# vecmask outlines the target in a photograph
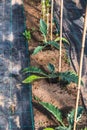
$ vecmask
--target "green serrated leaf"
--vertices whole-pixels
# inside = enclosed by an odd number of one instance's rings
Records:
[[[82,106],[79,106],[78,109],[77,118],[77,122],[81,119],[84,109]]]
[[[58,126],[60,127],[56,127],[55,130],[71,130],[71,128],[69,127]]]
[[[21,72],[26,73],[30,73],[28,72],[32,73],[39,74],[47,77],[48,75],[39,68],[37,67],[31,66],[27,68],[26,68]]]
[[[68,115],[67,119],[69,123],[70,126],[71,124],[72,128],[74,123],[74,118],[75,110],[72,110]],[[78,107],[77,118],[77,123],[79,121],[82,115],[84,108],[80,106]]]
[[[47,67],[48,67],[49,72],[52,73],[55,71],[55,68],[53,64],[49,63]]]
[[[32,75],[26,78],[26,79],[21,82],[26,83],[30,83],[34,81],[40,79],[45,78],[47,77],[43,77],[35,75]]]
[[[37,54],[39,52],[46,47],[44,46],[39,46],[37,47],[36,47],[33,53],[33,55]]]
[[[67,72],[63,72],[59,74],[60,79],[69,83],[73,82],[74,83],[78,84],[78,77],[76,73],[72,71],[65,71]]]
[[[49,41],[48,44],[53,46],[54,47],[59,50],[59,44],[57,42],[53,41]]]
[[[41,19],[40,20],[40,30],[45,37],[47,34],[47,26],[45,22]]]
[[[48,74],[48,77],[53,79],[54,78],[58,78],[60,76],[59,71],[58,73],[54,73]]]
[[[62,41],[63,43],[67,43],[69,45],[70,44],[68,40],[66,38],[62,37]],[[55,40],[55,42],[59,42],[60,41],[60,37],[57,37]]]
[[[53,115],[57,120],[58,121],[64,126],[63,122],[62,121],[62,115],[59,109],[50,103],[43,102],[39,102],[39,104],[40,104]]]
[[[73,126],[74,122],[74,115],[75,111],[73,109],[68,115],[67,119],[69,123],[69,125]]]
[[[59,77],[60,79],[61,80],[66,82],[70,84],[72,82],[78,84],[78,76],[75,72],[71,71],[67,71],[65,72],[61,72],[53,73],[48,75],[49,78],[55,78]],[[81,81],[82,86],[83,84],[83,82]]]
[[[45,128],[42,130],[54,130],[56,129],[50,128]]]

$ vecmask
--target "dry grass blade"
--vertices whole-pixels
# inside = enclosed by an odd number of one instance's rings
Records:
[[[54,4],[53,0],[52,0],[51,5],[51,42],[53,39],[53,33],[52,35],[53,31],[53,4]]]
[[[63,18],[63,0],[61,0],[61,5],[60,18],[60,46],[59,59],[59,72],[61,72],[61,60],[62,48],[62,30]]]
[[[50,7],[49,0],[46,0],[46,10],[47,14],[46,12],[47,20],[47,35],[49,32],[49,21],[50,23],[49,19],[50,13],[49,15],[50,9]]]

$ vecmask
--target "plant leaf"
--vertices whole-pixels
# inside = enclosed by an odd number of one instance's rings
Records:
[[[68,115],[67,119],[69,123],[69,125],[73,126],[74,122],[74,116],[75,110],[72,110]]]
[[[53,73],[48,75],[49,78],[55,78],[59,77],[60,79],[61,80],[66,82],[70,84],[72,82],[78,84],[78,76],[75,72],[71,71],[68,71],[64,72],[59,72]],[[83,82],[81,80],[81,85],[83,85]]]
[[[41,19],[40,20],[40,30],[45,37],[47,34],[47,26],[45,22]]]
[[[47,77],[43,77],[35,75],[30,75],[32,76],[28,76],[25,80],[21,81],[24,83],[30,83],[34,81],[40,79],[45,78]]]
[[[31,40],[31,32],[29,30],[25,30],[23,34],[23,36],[27,39],[25,40],[29,40],[27,41]]]
[[[38,74],[45,76],[49,76],[39,68],[37,67],[31,66],[27,68],[26,68],[21,72],[26,73],[30,73],[28,72]]]
[[[36,96],[34,96],[34,100],[39,101],[37,102],[41,101],[40,98],[39,98]]]
[[[49,72],[52,73],[55,71],[55,68],[53,64],[49,63],[47,67],[48,67]]]
[[[67,43],[69,45],[70,44],[68,40],[66,38],[62,37],[62,41],[63,43]],[[59,42],[60,41],[60,37],[57,37],[55,40],[55,42]]]
[[[74,83],[78,84],[78,76],[75,72],[71,71],[67,71],[65,72],[59,73],[59,75],[60,79],[69,83],[73,82]],[[82,81],[81,80],[81,82],[82,82]]]
[[[50,128],[45,128],[42,130],[54,130],[56,129]]]
[[[59,109],[50,103],[43,102],[39,102],[39,104],[40,104],[53,115],[57,120],[58,121],[63,125],[64,125],[62,121],[62,115]]]
[[[77,122],[81,119],[84,109],[82,106],[79,106],[78,109],[77,118]]]
[[[85,129],[80,129],[83,130],[87,130],[87,127],[83,128]]]
[[[60,127],[56,127],[55,130],[71,130],[71,127],[67,127],[59,126]]]
[[[48,74],[49,79],[50,78],[58,78],[60,74],[59,73],[58,71],[57,73],[54,73]]]
[[[74,81],[74,78],[73,78],[74,77],[74,75],[71,75],[72,74],[72,71],[66,71],[66,72],[56,72],[57,73],[49,74],[48,76],[49,78],[56,78],[59,77],[60,79],[69,83],[73,81],[73,82],[76,82],[76,81]],[[77,75],[75,75],[75,80],[76,80],[76,77]],[[73,79],[72,78],[73,78]]]
[[[43,49],[44,49],[45,46],[39,46],[35,48],[33,52],[33,55],[37,54],[39,52]]]
[[[48,44],[53,46],[57,49],[59,50],[59,44],[57,42],[53,41],[50,41],[46,43],[48,43]]]
[[[74,123],[74,118],[75,110],[72,110],[68,115],[67,119],[69,123],[70,126],[71,124],[72,128]],[[78,122],[82,115],[84,108],[80,106],[79,108],[78,106],[77,118],[77,122]]]

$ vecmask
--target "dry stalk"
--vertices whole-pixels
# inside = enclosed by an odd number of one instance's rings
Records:
[[[62,30],[63,18],[63,0],[61,0],[61,4],[60,15],[60,44],[59,57],[59,72],[61,72],[61,63],[62,51]]]
[[[53,7],[54,3],[53,0],[51,2],[51,42],[53,39]]]
[[[45,22],[46,14],[46,9],[45,0],[41,0],[42,8],[42,18]]]
[[[73,130],[76,130],[77,121],[77,117],[78,107],[80,94],[81,86],[81,79],[82,69],[83,59],[85,44],[86,35],[87,25],[87,0],[86,2],[86,9],[84,23],[84,27],[83,31],[82,44],[81,53],[80,64],[79,73],[78,86],[77,96],[76,101],[76,106],[75,113],[74,122],[74,126]]]
[[[47,35],[49,32],[49,7],[47,7]]]

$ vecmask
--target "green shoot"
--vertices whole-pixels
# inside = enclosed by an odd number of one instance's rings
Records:
[[[27,31],[26,29],[23,34],[23,36],[27,39],[25,40],[30,41],[31,39],[31,34],[29,30]]]
[[[46,36],[47,34],[47,26],[45,22],[41,19],[40,20],[40,30],[42,34],[44,37],[44,42],[47,42]]]

